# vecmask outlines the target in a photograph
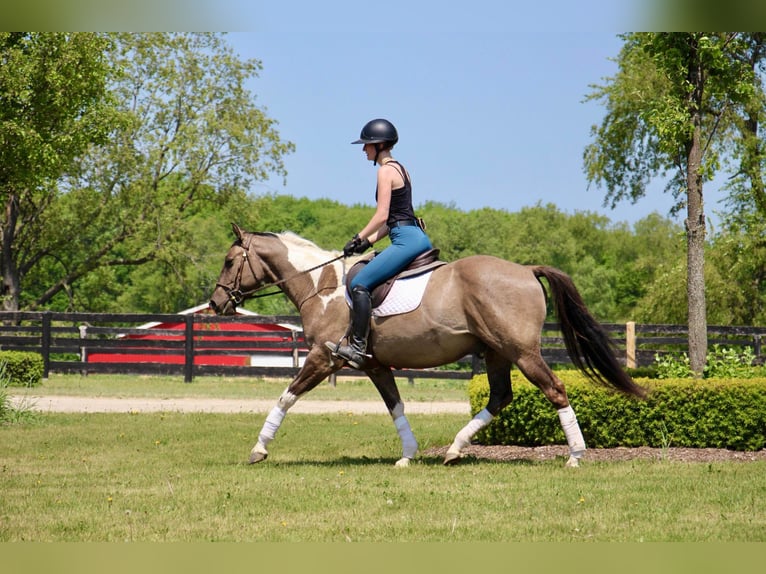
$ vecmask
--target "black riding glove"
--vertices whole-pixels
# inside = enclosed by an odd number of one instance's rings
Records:
[[[357,233],[351,240],[347,242],[343,249],[343,253],[345,257],[347,257],[353,254],[360,254],[367,250],[372,245],[367,238],[361,239]]]
[[[347,242],[343,249],[343,253],[345,257],[351,256],[355,252],[354,250],[361,240],[357,234],[351,240]]]
[[[361,254],[363,253],[372,246],[371,242],[366,238],[363,238],[357,245],[354,250],[354,253]]]

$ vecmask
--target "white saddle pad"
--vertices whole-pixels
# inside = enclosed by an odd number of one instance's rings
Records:
[[[430,271],[423,274],[395,281],[388,295],[381,305],[372,310],[373,317],[382,317],[406,313],[416,309],[420,304],[427,284],[433,271]],[[346,301],[351,307],[351,301],[350,296],[346,292]]]

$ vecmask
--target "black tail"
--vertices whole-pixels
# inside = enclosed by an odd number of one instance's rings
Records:
[[[556,268],[545,266],[532,266],[532,271],[537,278],[544,277],[549,284],[556,313],[569,355],[575,366],[593,380],[634,396],[644,398],[647,390],[636,384],[621,366],[616,356],[614,343],[603,328],[590,313],[576,287],[569,276]]]

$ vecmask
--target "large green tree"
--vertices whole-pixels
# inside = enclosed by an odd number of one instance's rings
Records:
[[[707,356],[707,324],[704,270],[706,227],[703,197],[703,183],[711,180],[720,168],[722,157],[729,153],[739,112],[753,101],[754,88],[753,67],[741,56],[749,50],[748,36],[742,33],[639,33],[623,35],[624,45],[617,59],[620,71],[603,86],[596,86],[588,98],[604,102],[607,112],[601,125],[593,128],[594,140],[584,152],[585,169],[589,182],[605,185],[607,192],[605,202],[613,205],[624,199],[636,201],[644,195],[649,181],[657,176],[671,175],[666,188],[678,201],[677,208],[686,207],[687,279],[687,311],[689,331],[689,355],[692,369],[701,376]]]
[[[766,119],[766,96],[763,85],[763,75],[766,70],[766,32],[743,34],[741,40],[742,49],[736,56],[739,66],[748,67],[754,85],[751,96],[743,102],[734,118],[737,137],[732,140],[733,150],[731,154],[734,164],[727,187],[729,191],[729,214],[738,233],[742,224],[749,218],[749,214],[756,213],[762,218],[766,216],[766,183],[764,179],[764,169],[766,169],[766,146],[763,135],[763,126]]]
[[[57,183],[89,145],[104,143],[114,119],[107,101],[107,82],[111,42],[105,35],[88,33],[4,33],[0,34],[0,196],[3,206],[0,218],[2,231],[0,269],[4,310],[18,310],[24,277],[47,257],[56,255],[40,245],[46,231],[44,220],[57,196]]]
[[[222,34],[172,33],[110,34],[116,48],[112,54],[108,87],[119,122],[115,122],[107,140],[91,147],[79,157],[78,170],[70,170],[61,187],[66,192],[55,194],[41,222],[34,250],[56,255],[34,271],[40,280],[30,281],[25,292],[25,308],[47,305],[65,293],[69,305],[88,309],[103,308],[103,304],[77,297],[78,285],[89,286],[89,293],[112,293],[116,299],[129,285],[132,275],[125,270],[151,263],[160,270],[143,276],[141,283],[147,289],[147,276],[161,277],[164,269],[166,282],[185,277],[196,283],[194,269],[178,273],[182,267],[199,265],[200,242],[209,241],[205,225],[193,226],[188,221],[200,221],[199,216],[221,208],[249,188],[252,182],[286,175],[282,157],[293,149],[293,145],[280,139],[275,122],[256,104],[254,95],[246,88],[246,82],[257,75],[262,65],[256,60],[242,60],[233,53]]]

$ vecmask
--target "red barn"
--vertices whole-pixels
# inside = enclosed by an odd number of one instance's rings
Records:
[[[288,343],[294,341],[301,329],[294,325],[270,323],[198,323],[194,322],[195,345],[198,349],[205,348],[205,353],[195,352],[194,365],[271,366],[294,367],[294,355],[291,349],[264,348],[263,343],[283,342]],[[94,351],[87,353],[86,360],[90,363],[151,363],[184,364],[185,360],[183,348],[173,347],[171,351],[157,344],[158,341],[185,341],[185,321],[181,319],[176,322],[153,322],[140,325],[135,329],[146,329],[146,334],[133,333],[117,336],[123,341],[136,341],[137,344],[120,345],[114,352]],[[216,353],[215,342],[242,342],[241,348],[234,351]],[[207,303],[179,312],[179,315],[198,314],[207,314],[211,313]],[[237,315],[257,317],[257,313],[238,308]],[[302,365],[306,350],[301,344],[298,363]],[[151,345],[141,346],[140,341],[151,341]],[[226,335],[215,335],[219,331],[227,331]],[[167,331],[179,331],[178,336]]]

